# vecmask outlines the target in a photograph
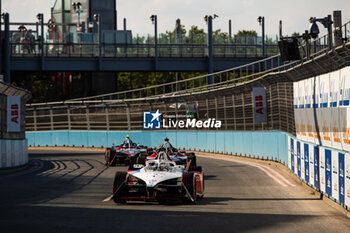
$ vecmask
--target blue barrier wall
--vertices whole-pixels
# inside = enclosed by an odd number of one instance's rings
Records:
[[[279,131],[246,132],[226,131],[133,131],[128,133],[133,141],[140,144],[151,147],[156,147],[163,143],[164,138],[167,136],[175,147],[191,150],[229,154],[233,154],[243,156],[269,159],[279,161],[287,165],[288,159],[287,134]],[[38,132],[26,132],[29,146],[64,146],[87,147],[108,147],[114,144],[119,145],[125,138],[127,132],[111,131],[40,131]]]

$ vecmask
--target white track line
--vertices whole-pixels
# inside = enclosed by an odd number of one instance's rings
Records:
[[[270,177],[277,183],[284,187],[288,187],[289,186],[294,187],[295,185],[290,182],[285,178],[277,172],[270,168],[266,166],[259,164],[253,162],[236,160],[233,158],[226,158],[214,156],[201,155],[197,155],[197,156],[206,158],[215,159],[221,160],[234,162],[247,165],[250,166],[255,167],[259,169],[264,172],[264,173]]]

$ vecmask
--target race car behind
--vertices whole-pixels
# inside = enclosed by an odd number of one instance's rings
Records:
[[[114,166],[118,164],[132,164],[138,161],[139,156],[143,155],[147,150],[147,148],[140,146],[133,142],[131,140],[127,134],[126,138],[122,144],[118,146],[113,146],[109,148],[106,148],[105,153],[105,164],[108,166]]]
[[[156,149],[156,152],[163,151],[170,157],[172,161],[173,161],[178,165],[186,165],[188,161],[191,161],[191,166],[197,167],[196,166],[196,157],[194,152],[192,152],[180,151],[171,144],[168,138],[165,138],[164,142],[160,147]],[[151,160],[156,158],[156,153],[151,153],[148,157],[147,155],[147,160]]]

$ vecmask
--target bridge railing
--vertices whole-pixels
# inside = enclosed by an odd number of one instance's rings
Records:
[[[44,56],[49,57],[98,57],[100,47],[98,43],[76,43],[44,42]],[[155,57],[155,49],[154,44],[103,44],[101,47],[101,55],[104,57]],[[158,44],[158,57],[204,57],[208,56],[208,47],[204,44]],[[213,47],[214,56],[219,57],[261,57],[261,46],[256,44],[255,45],[229,44],[214,44]],[[36,41],[32,43],[28,41],[23,41],[21,42],[11,42],[11,56],[16,57],[23,57],[40,56],[41,54],[40,42]],[[277,45],[266,45],[267,56],[272,56],[278,54],[278,49]]]

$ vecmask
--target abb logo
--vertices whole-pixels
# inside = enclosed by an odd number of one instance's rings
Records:
[[[18,111],[19,107],[18,104],[12,104],[11,107],[11,121],[17,124],[18,124],[18,118],[19,114]]]
[[[21,97],[19,96],[8,96],[7,101],[7,132],[21,132]]]
[[[260,96],[256,96],[255,99],[255,109],[256,113],[263,115],[264,114],[263,109],[263,96],[259,95]]]
[[[258,88],[253,88],[253,100],[254,110],[253,108],[254,114],[254,123],[260,123],[267,122],[267,113],[265,107],[266,109],[266,92],[264,87],[256,87]]]

